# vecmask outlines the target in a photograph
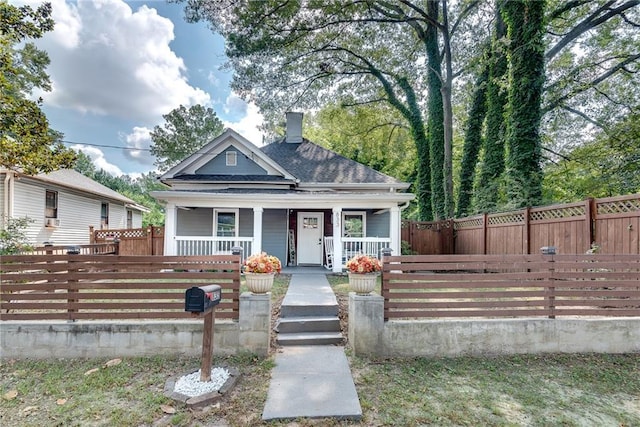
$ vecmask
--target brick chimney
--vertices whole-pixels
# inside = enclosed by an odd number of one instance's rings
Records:
[[[302,127],[303,113],[297,112],[286,112],[286,133],[285,142],[290,143],[300,143],[303,141],[302,134]]]

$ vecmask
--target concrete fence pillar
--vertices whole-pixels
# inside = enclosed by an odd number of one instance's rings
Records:
[[[243,292],[240,297],[239,322],[239,347],[243,350],[249,351],[261,355],[268,355],[270,348],[271,316],[271,293],[261,294],[253,294],[249,292]]]
[[[384,297],[375,294],[365,295],[358,295],[354,292],[349,293],[349,308],[348,335],[349,343],[356,355],[371,355],[382,354],[383,347],[382,337],[384,325]]]

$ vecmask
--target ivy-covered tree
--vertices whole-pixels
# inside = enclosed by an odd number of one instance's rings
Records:
[[[156,157],[155,164],[161,172],[167,171],[178,163],[221,134],[224,129],[223,123],[212,109],[201,105],[194,105],[188,108],[181,105],[163,117],[166,123],[162,126],[155,126],[150,135],[152,140],[151,153]]]
[[[67,148],[60,142],[58,134],[50,129],[47,118],[40,108],[41,99],[35,102],[27,98],[35,87],[50,91],[50,82],[45,70],[50,61],[47,54],[24,40],[41,38],[44,33],[53,29],[54,22],[51,16],[51,5],[46,3],[34,9],[28,5],[22,6],[14,6],[2,1],[0,5],[0,166],[20,171],[27,174],[33,174],[71,167],[75,160],[74,151]]]
[[[542,185],[540,128],[541,106],[544,78],[545,49],[544,40],[544,20],[545,2],[541,0],[524,0],[520,2],[506,2],[503,11],[509,42],[507,53],[510,66],[507,117],[507,133],[506,137],[507,153],[506,167],[507,181],[507,195],[512,206],[516,208],[539,205],[542,201]]]
[[[483,154],[475,194],[473,200],[474,212],[492,212],[498,207],[501,196],[504,192],[502,175],[505,169],[505,141],[506,133],[505,110],[508,102],[507,93],[507,77],[508,63],[506,50],[508,43],[506,36],[506,26],[503,19],[500,6],[505,2],[502,0],[497,0],[496,5],[496,16],[494,34],[491,44],[491,54],[489,58],[489,74],[486,86],[486,100],[487,104],[486,117],[486,132],[483,144]]]

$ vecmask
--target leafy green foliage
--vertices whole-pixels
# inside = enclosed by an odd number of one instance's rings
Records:
[[[640,130],[640,115],[635,114],[630,116],[607,133],[601,132],[594,141],[574,149],[558,162],[549,164],[545,169],[544,192],[546,200],[569,202],[580,200],[590,197],[606,197],[640,192]]]
[[[416,174],[415,147],[405,121],[394,111],[387,106],[381,105],[360,106],[347,109],[334,104],[326,107],[314,114],[305,118],[305,135],[314,142],[340,154],[400,180],[407,182],[414,181]]]
[[[491,54],[489,60],[489,75],[486,87],[487,92],[486,135],[484,141],[484,151],[480,167],[475,196],[473,202],[475,212],[491,212],[499,206],[499,202],[504,195],[503,174],[505,167],[505,139],[506,135],[505,110],[508,102],[507,77],[508,64],[506,48],[508,42],[506,38],[506,26],[499,9],[496,18],[495,32],[491,47]]]
[[[25,251],[29,251],[31,247],[28,242],[28,238],[26,232],[29,224],[35,221],[28,217],[24,217],[18,218],[10,217],[8,218],[3,218],[4,227],[0,231],[0,255],[18,254]]]
[[[72,166],[75,160],[74,152],[63,145],[49,126],[48,120],[37,103],[26,98],[34,88],[50,90],[50,82],[45,70],[49,62],[48,55],[30,43],[22,44],[26,38],[40,38],[44,33],[53,29],[54,22],[51,17],[51,4],[45,3],[34,10],[29,6],[16,7],[5,2],[0,2],[0,166],[21,171],[27,174],[34,174]]]
[[[460,183],[456,211],[456,216],[461,217],[469,213],[472,198],[473,186],[478,156],[483,143],[482,131],[487,109],[486,88],[489,71],[489,66],[487,65],[476,82],[474,95],[469,114],[465,137],[462,164],[460,170]]]
[[[539,132],[541,113],[540,109],[544,78],[544,42],[543,44],[545,2],[538,0],[528,0],[520,2],[506,2],[503,12],[509,40],[508,57],[510,63],[507,120],[507,154],[506,166],[508,199],[514,208],[540,205],[542,200],[541,145]]]
[[[195,105],[188,108],[182,105],[162,117],[166,122],[163,127],[155,126],[150,134],[152,139],[151,152],[156,158],[155,164],[161,172],[168,170],[222,133],[223,129],[223,124],[212,109],[199,105]]]

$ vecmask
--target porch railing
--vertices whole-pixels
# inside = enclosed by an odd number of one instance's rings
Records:
[[[176,255],[183,256],[231,255],[233,247],[242,247],[241,255],[243,260],[252,253],[252,249],[253,237],[215,237],[207,236],[203,237],[197,236],[175,236],[176,248]]]
[[[392,239],[375,237],[360,238],[342,237],[342,266],[345,266],[347,261],[354,256],[361,254],[365,254],[377,258],[382,259],[382,249],[389,247]],[[332,268],[335,238],[331,237],[325,237],[325,249],[326,257],[325,266],[328,268]]]

